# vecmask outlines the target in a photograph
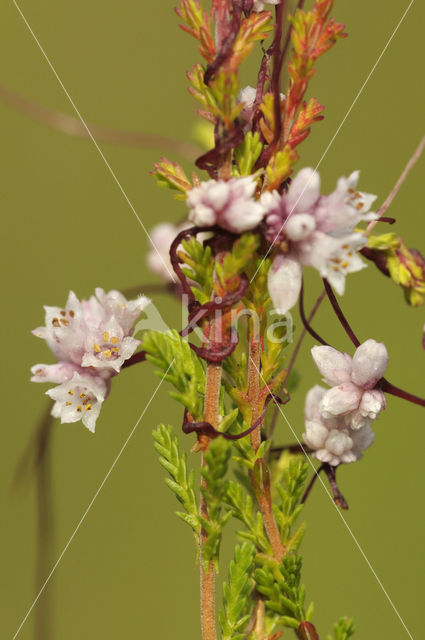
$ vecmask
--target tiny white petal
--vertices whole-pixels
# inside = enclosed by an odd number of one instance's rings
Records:
[[[309,390],[306,396],[304,411],[306,420],[311,420],[320,419],[320,403],[324,394],[327,390],[319,385],[315,385],[314,387]]]
[[[286,221],[284,228],[286,234],[291,241],[297,241],[302,240],[309,236],[315,230],[315,220],[313,216],[309,214],[293,214]]]
[[[328,346],[316,346],[311,349],[312,357],[322,376],[324,381],[331,386],[338,385],[345,382],[349,382],[351,378],[351,358],[347,358],[347,354],[343,354],[332,347]]]
[[[323,396],[320,407],[323,417],[328,418],[346,414],[355,411],[359,406],[362,395],[362,390],[352,383],[343,383],[328,390]]]
[[[286,200],[287,204],[288,214],[297,213],[309,213],[319,198],[320,192],[320,177],[318,173],[311,168],[304,168],[298,172],[292,181],[289,187]]]
[[[302,279],[302,267],[298,260],[294,257],[278,254],[275,258],[268,272],[268,290],[275,309],[279,314],[286,314],[296,303],[301,289]]]
[[[327,427],[319,420],[312,420],[306,422],[305,426],[306,430],[302,437],[306,445],[314,449],[322,448],[324,446],[329,434]]]
[[[31,381],[34,382],[47,382],[59,384],[71,379],[75,372],[80,372],[80,367],[72,363],[66,362],[58,362],[60,363],[50,365],[40,364],[34,365],[31,369],[32,374]]]
[[[360,345],[357,349],[353,357],[353,366],[352,379],[354,383],[366,389],[372,389],[375,385],[383,376],[387,367],[389,358],[387,349],[383,343],[379,343],[371,338]]]
[[[329,435],[326,441],[326,449],[332,454],[336,456],[341,456],[344,452],[348,451],[352,448],[353,442],[351,438],[345,432],[334,429],[329,432]]]
[[[384,393],[380,390],[372,389],[364,392],[362,398],[359,409],[363,416],[371,419],[372,420],[376,419],[382,410],[386,409],[386,402]]]

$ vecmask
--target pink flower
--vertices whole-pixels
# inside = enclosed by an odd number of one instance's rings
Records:
[[[374,388],[376,384],[383,376],[388,364],[388,353],[384,344],[369,339],[357,348],[353,358],[347,354],[343,354],[328,346],[317,346],[312,348],[312,355],[324,381],[332,387],[323,394],[320,405],[321,416],[325,419],[329,419],[343,416],[346,425],[354,429],[359,429],[370,424],[386,406],[385,397],[382,391]]]
[[[280,314],[284,315],[289,309],[293,307],[297,300],[301,286],[302,278],[302,268],[300,263],[295,257],[288,255],[278,254],[274,260],[268,272],[268,290],[276,311]]]
[[[377,214],[368,211],[376,196],[355,191],[359,175],[356,171],[347,178],[340,178],[336,190],[329,195],[320,196],[320,176],[309,167],[300,171],[291,183],[286,193],[281,194],[277,192],[265,193],[260,200],[266,209],[265,219],[265,236],[269,241],[277,246],[285,239],[290,257],[299,261],[300,265],[314,267],[322,277],[327,279],[340,296],[344,293],[346,276],[366,267],[358,252],[368,241],[363,233],[354,230],[359,222],[375,219]],[[298,275],[291,281],[291,289],[295,289],[299,280]],[[273,303],[278,305],[278,300],[271,294]],[[294,304],[298,296],[294,296]]]
[[[79,375],[76,371],[71,379],[46,392],[55,402],[51,412],[53,416],[61,419],[61,423],[71,423],[81,420],[86,427],[93,433],[95,430],[95,425],[103,402],[106,398],[109,391],[110,382],[98,377],[88,374]]]
[[[210,180],[202,183],[188,192],[187,197],[187,203],[189,207],[189,220],[198,226],[211,226],[218,225],[233,233],[240,233],[254,228],[261,222],[265,209],[264,205],[259,201],[254,199],[256,183],[252,176],[240,178],[233,178],[228,181],[218,180]]]
[[[324,418],[321,412],[321,404],[324,396],[327,392],[325,388],[316,385],[307,393],[305,407],[305,431],[303,435],[303,439],[306,445],[313,449],[313,456],[321,462],[336,466],[342,463],[349,463],[359,460],[362,456],[362,452],[374,442],[374,434],[369,424],[358,429],[348,426],[343,417]]]
[[[80,302],[73,292],[70,292],[65,308],[55,307],[46,307],[45,326],[37,328],[33,332],[36,336],[44,339],[58,361],[55,365],[37,364],[31,368],[32,376],[31,380],[35,382],[51,382],[60,385],[46,393],[56,401],[51,414],[61,418],[62,422],[74,422],[81,418],[84,424],[93,431],[100,407],[109,392],[110,378],[119,372],[122,365],[135,351],[140,342],[132,337],[134,323],[151,300],[143,296],[129,302],[120,292],[112,290],[106,294],[103,289],[97,288],[94,296]],[[77,396],[68,399],[67,394],[73,397],[76,386],[82,402],[75,402]]]

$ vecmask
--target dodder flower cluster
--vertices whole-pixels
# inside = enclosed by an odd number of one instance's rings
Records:
[[[97,418],[102,404],[109,392],[111,378],[119,372],[124,362],[134,353],[140,342],[132,336],[134,323],[151,300],[143,296],[129,302],[121,293],[113,290],[106,294],[102,288],[97,288],[89,300],[79,301],[74,293],[70,292],[65,308],[46,306],[45,325],[34,330],[33,334],[45,340],[49,348],[59,361],[55,364],[36,364],[31,369],[33,382],[55,382],[58,386],[45,392],[55,401],[52,412],[53,417],[60,417],[62,423],[69,423],[81,420],[90,431],[94,432]]]
[[[268,289],[275,308],[281,314],[286,313],[297,301],[301,286],[303,265],[314,267],[322,277],[326,278],[340,295],[344,293],[346,275],[367,267],[357,252],[367,244],[367,236],[356,228],[358,224],[376,219],[377,214],[369,210],[377,196],[357,191],[359,172],[354,172],[347,178],[339,178],[335,191],[328,195],[320,195],[320,177],[312,168],[305,168],[300,171],[282,195],[278,191],[266,192],[257,200],[255,194],[257,184],[253,176],[224,180],[208,180],[189,190],[187,194],[188,213],[189,220],[198,226],[209,227],[218,226],[229,232],[237,234],[257,228],[261,230],[272,249],[277,250],[268,277]],[[165,262],[169,263],[169,250],[172,240],[173,228],[176,236],[179,229],[170,226],[160,225],[153,230],[158,241],[158,248]],[[158,258],[152,250],[148,257],[148,263],[155,272],[165,275]]]
[[[312,348],[312,356],[325,382],[332,388],[327,390],[317,385],[308,392],[305,405],[305,432],[303,436],[304,442],[315,451],[313,455],[319,460],[335,466],[341,463],[349,463],[359,459],[363,451],[373,443],[374,437],[371,425],[386,405],[384,393],[375,387],[384,374],[388,364],[388,353],[384,344],[369,339],[357,348],[353,358],[328,346],[317,346]]]

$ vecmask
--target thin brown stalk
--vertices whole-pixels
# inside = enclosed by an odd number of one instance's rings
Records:
[[[257,420],[260,414],[259,405],[260,383],[259,376],[257,371],[260,367],[260,342],[256,339],[252,339],[250,345],[248,375],[248,398],[251,408],[251,425],[253,425]],[[261,424],[249,434],[252,448],[257,451],[261,443]]]
[[[425,135],[420,142],[416,150],[410,159],[394,187],[380,208],[377,213],[379,217],[382,217],[389,207],[396,196],[402,185],[413,167],[420,157],[425,147]],[[379,221],[379,219],[370,222],[366,230],[366,235],[369,235]]]
[[[113,145],[137,148],[166,149],[186,159],[193,161],[199,154],[200,149],[195,145],[163,136],[131,131],[125,131],[101,126],[91,123],[86,125],[98,143],[105,142]],[[0,101],[36,121],[44,124],[58,131],[78,138],[89,139],[89,134],[79,119],[51,109],[28,99],[7,87],[0,85]]]
[[[215,571],[213,561],[210,561],[207,568],[205,568],[202,555],[203,546],[207,539],[208,535],[203,527],[200,534],[200,587],[202,640],[216,640],[217,636],[215,618]],[[204,414],[204,420],[210,423],[214,428],[218,428],[218,416],[222,369],[221,364],[209,363],[207,369]],[[208,511],[205,496],[201,490],[200,504],[201,514],[203,518],[208,519]],[[214,340],[215,332],[214,321],[212,321],[210,339]],[[202,443],[204,450],[208,448],[208,437],[205,435],[206,441]],[[202,487],[206,488],[205,478],[201,478]],[[204,454],[202,452],[202,466],[205,466]]]

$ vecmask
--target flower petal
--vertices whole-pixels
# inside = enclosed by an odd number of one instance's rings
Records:
[[[300,263],[296,258],[279,254],[275,258],[269,270],[268,277],[268,289],[271,299],[276,311],[282,315],[288,312],[296,303],[300,292],[302,281],[302,268]]]
[[[314,346],[311,351],[314,361],[325,382],[331,386],[334,386],[351,380],[351,358],[347,358],[347,354],[343,354],[330,346]]]
[[[354,384],[347,382],[331,388],[324,395],[321,402],[320,409],[323,417],[326,418],[343,415],[355,411],[359,406],[362,396],[362,390]]]
[[[387,367],[389,358],[387,349],[383,343],[379,343],[370,338],[358,347],[353,357],[353,362],[352,381],[365,389],[372,389],[383,376]]]
[[[317,201],[320,195],[320,176],[313,168],[304,168],[298,172],[290,184],[287,194],[286,202],[288,215],[295,213],[310,213],[313,207]]]
[[[305,444],[313,449],[318,449],[324,446],[329,434],[329,432],[325,425],[319,420],[312,420],[306,422],[305,427],[305,432],[302,437]]]
[[[306,396],[304,411],[306,420],[311,420],[320,419],[320,403],[324,394],[327,390],[319,385],[315,385],[314,387],[309,390]]]

